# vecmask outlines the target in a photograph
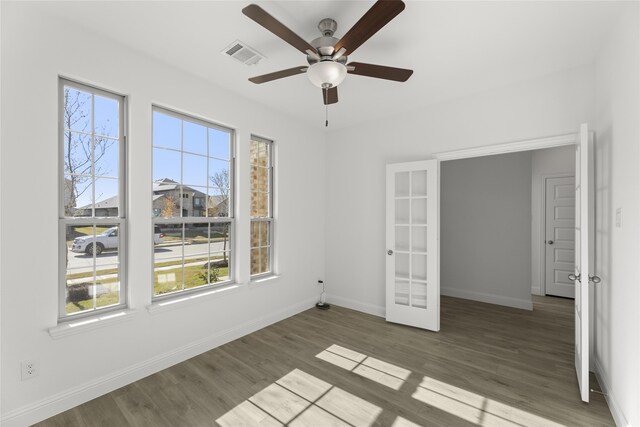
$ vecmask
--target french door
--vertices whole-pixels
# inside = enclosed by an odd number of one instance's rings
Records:
[[[581,124],[576,147],[575,206],[576,210],[575,221],[575,272],[569,275],[569,279],[574,281],[575,287],[575,366],[582,400],[588,403],[589,399],[589,284],[593,282],[598,283],[601,279],[593,274],[594,262],[594,203],[593,138],[586,124]]]
[[[387,165],[386,176],[386,321],[437,331],[440,327],[439,311],[440,301],[439,266],[439,160],[422,161]]]

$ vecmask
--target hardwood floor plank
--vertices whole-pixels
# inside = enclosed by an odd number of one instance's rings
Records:
[[[326,311],[311,309],[205,353],[42,422],[39,426],[217,426],[255,425],[326,426],[363,425],[405,427],[424,426],[520,425],[529,426],[613,426],[614,422],[602,395],[592,393],[589,405],[580,400],[573,363],[573,301],[550,297],[534,297],[534,311],[528,311],[442,296],[441,303],[441,331],[437,333],[385,322],[382,318],[335,306]],[[592,388],[599,386],[592,375]]]

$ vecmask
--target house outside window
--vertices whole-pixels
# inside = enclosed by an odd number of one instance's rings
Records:
[[[59,319],[63,321],[126,306],[125,257],[126,228],[124,198],[126,183],[124,155],[126,139],[125,130],[125,97],[100,89],[61,78],[59,84],[59,118],[60,122],[59,147],[60,189],[59,232],[60,238]]]
[[[163,235],[162,243],[155,245],[153,293],[155,299],[230,283],[233,281],[233,241],[234,219],[232,208],[234,155],[233,148],[234,134],[233,130],[196,118],[159,107],[153,107],[153,209],[160,213],[152,219],[154,227],[159,227]],[[200,200],[200,206],[196,206],[196,200]]]

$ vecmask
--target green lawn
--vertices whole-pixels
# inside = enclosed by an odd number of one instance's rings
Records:
[[[175,269],[165,270],[154,273],[154,291],[156,295],[164,294],[177,291],[182,289],[183,273],[183,269],[179,267]],[[206,269],[199,265],[189,266],[184,268],[184,285],[185,289],[193,288],[207,284],[206,277]],[[160,283],[158,281],[158,274],[175,274],[175,281]],[[228,267],[221,267],[217,269],[219,270],[218,277],[221,278],[228,276]],[[218,281],[222,281],[222,279],[218,279]]]
[[[182,289],[183,270],[180,266],[174,269],[163,270],[154,274],[154,291],[156,295],[160,295],[177,291]],[[200,265],[193,265],[184,268],[184,275],[185,289],[193,288],[207,284],[206,275],[207,270]],[[96,299],[96,307],[102,307],[118,304],[119,300],[119,293],[116,291],[103,294]],[[93,308],[93,299],[89,299],[76,302],[69,302],[66,307],[68,314],[82,311]],[[163,283],[158,283],[158,274],[175,274],[175,281]],[[218,267],[218,282],[222,281],[229,274],[228,267]],[[117,277],[98,280],[97,284],[101,284],[111,283],[117,281]],[[168,261],[170,262],[157,263],[155,267],[160,267],[174,265],[176,261]],[[198,258],[188,262],[205,262],[208,258]],[[112,270],[101,270],[99,274],[109,274],[105,272]]]
[[[119,304],[119,292],[115,292],[110,292],[102,295],[96,299],[96,303],[97,307],[103,307],[111,305]],[[93,299],[86,300],[75,302],[71,302],[67,303],[66,308],[68,314],[78,312],[89,309],[93,309]]]

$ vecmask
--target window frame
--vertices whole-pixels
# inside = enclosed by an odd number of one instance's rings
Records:
[[[180,193],[178,210],[181,216],[168,218],[152,215],[152,227],[155,234],[155,227],[164,224],[209,224],[209,231],[214,224],[229,223],[227,252],[229,252],[228,273],[229,279],[221,282],[205,284],[195,287],[157,295],[155,293],[155,246],[152,234],[151,281],[151,295],[152,303],[163,301],[208,291],[236,283],[235,269],[237,257],[235,246],[236,234],[235,201],[236,181],[235,177],[236,165],[236,130],[205,119],[156,104],[151,104],[152,117],[151,122],[151,145],[152,169],[151,186],[155,182],[153,176],[153,159],[155,147],[153,139],[154,117],[155,112],[169,116],[179,120],[194,123],[209,128],[228,133],[229,137],[229,180],[228,217],[217,217],[199,216],[183,217],[182,214],[184,210],[186,201],[192,202],[193,198],[185,198],[186,193],[182,193],[183,182],[182,163],[181,166]],[[158,147],[162,149],[181,153],[181,158],[183,153],[201,155],[201,154],[184,151],[184,139],[181,131],[181,149]],[[184,268],[185,261],[183,251],[182,260],[182,268]],[[153,189],[150,193],[151,202],[153,200]],[[207,202],[205,198],[204,208],[206,212]],[[215,158],[207,155],[207,159]]]
[[[127,125],[128,107],[128,97],[123,94],[84,83],[58,75],[58,227],[58,323],[66,322],[100,315],[128,307],[127,244],[127,215],[126,196],[127,176],[126,159],[128,148]],[[92,217],[69,217],[65,215],[65,189],[66,185],[64,155],[64,137],[65,133],[64,112],[64,87],[69,87],[92,94],[92,108],[91,119],[92,123],[91,136],[95,135],[94,123],[95,109],[95,95],[118,101],[119,105],[118,114],[118,216],[108,217],[101,217],[95,216],[95,200],[93,200]],[[74,313],[66,313],[67,300],[66,293],[67,258],[66,227],[71,226],[97,226],[100,225],[118,226],[118,256],[119,300],[118,304],[102,307],[98,307]],[[96,271],[95,253],[93,259],[94,283]],[[95,180],[93,168],[96,160],[92,160],[92,175]]]
[[[249,260],[249,267],[250,281],[253,281],[276,275],[275,268],[275,228],[274,205],[275,191],[274,186],[275,166],[274,168],[275,160],[274,152],[275,143],[273,140],[253,134],[251,134],[249,143],[257,142],[266,144],[268,148],[268,190],[269,198],[267,206],[268,210],[268,217],[253,217],[251,214],[251,205],[249,210],[250,223]],[[252,224],[255,222],[265,222],[269,224],[268,228],[269,244],[269,266],[268,271],[251,274],[251,268],[252,264],[251,255],[252,249],[257,248],[251,245],[251,240]],[[250,187],[249,191],[250,195],[254,192],[250,182]],[[253,166],[250,158],[249,163],[249,169]],[[265,246],[258,246],[261,248]]]

